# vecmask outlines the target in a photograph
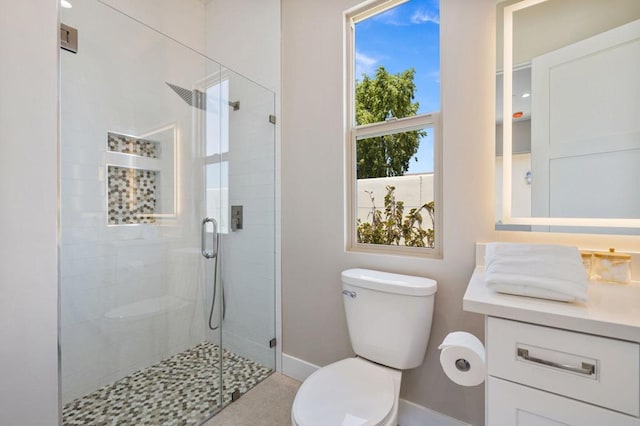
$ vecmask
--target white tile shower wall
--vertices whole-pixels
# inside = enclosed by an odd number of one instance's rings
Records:
[[[193,307],[203,303],[202,292],[198,292],[199,243],[197,217],[192,211],[200,206],[190,193],[199,191],[199,172],[192,167],[191,109],[163,83],[167,81],[189,88],[204,76],[205,62],[196,55],[95,1],[75,3],[72,10],[63,12],[63,22],[79,28],[82,34],[82,47],[77,55],[62,52],[61,200],[62,400],[67,402],[180,351],[203,340],[202,309]],[[106,204],[106,139],[108,130],[138,135],[168,124],[178,126],[178,156],[183,173],[178,183],[180,190],[179,217],[162,225],[107,227]],[[114,309],[142,300],[174,295],[189,303],[185,308],[143,316],[134,316],[124,319],[110,318],[106,315]]]

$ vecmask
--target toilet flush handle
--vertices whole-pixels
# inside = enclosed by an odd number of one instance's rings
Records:
[[[352,298],[356,298],[357,295],[355,291],[344,290],[343,289],[342,294],[348,296]]]

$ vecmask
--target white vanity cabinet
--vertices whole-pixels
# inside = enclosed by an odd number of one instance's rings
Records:
[[[636,426],[640,424],[638,419],[609,410],[519,384],[489,376],[487,386],[486,424],[500,426],[564,426],[568,425],[585,426]]]
[[[464,310],[485,315],[485,340],[487,367],[485,417],[487,426],[550,426],[554,425],[591,426],[640,426],[640,285],[615,286],[591,282],[589,289],[589,302],[585,304],[557,302],[495,293],[485,287],[481,266],[474,273],[464,298]]]
[[[493,317],[487,317],[486,332],[486,342],[488,366],[487,401],[487,425],[639,425],[640,391],[640,345],[633,343]]]

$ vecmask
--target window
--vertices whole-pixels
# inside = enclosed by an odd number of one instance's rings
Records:
[[[207,101],[205,125],[206,126],[205,167],[206,199],[206,216],[217,221],[219,234],[225,234],[229,233],[229,108],[228,104],[229,94],[229,79],[223,78],[211,82],[206,89],[206,97]]]
[[[346,14],[347,36],[348,94],[347,123],[349,186],[350,200],[349,249],[439,257],[441,244],[441,175],[439,158],[441,143],[440,127],[439,6],[437,0],[393,0],[370,3]]]

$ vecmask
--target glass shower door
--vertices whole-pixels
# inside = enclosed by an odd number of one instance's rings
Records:
[[[61,365],[63,425],[112,424],[199,424],[221,408],[223,396],[221,333],[209,332],[208,323],[220,323],[221,317],[208,319],[214,294],[206,273],[216,259],[202,257],[201,225],[205,214],[205,136],[202,124],[213,101],[207,102],[202,86],[220,78],[221,66],[96,0],[75,1],[73,9],[62,10],[61,21],[79,30],[80,45],[77,54],[61,50],[61,59]],[[213,250],[213,240],[206,240],[205,251]],[[221,288],[214,295],[221,300]]]
[[[222,294],[215,302],[214,317],[221,319],[222,328],[210,327],[210,333],[221,333],[223,355],[224,405],[240,396],[264,379],[275,370],[275,157],[274,94],[269,90],[222,66],[219,79],[206,88],[207,100],[213,103],[207,110],[206,130],[207,138],[205,163],[207,216],[215,219],[219,225],[219,252],[217,263],[208,268],[208,280]]]
[[[269,375],[275,368],[275,140],[274,93],[97,0],[84,0],[61,12],[61,22],[79,30],[79,51],[61,51],[61,157],[61,251],[61,376],[64,425],[111,424],[200,424]]]

